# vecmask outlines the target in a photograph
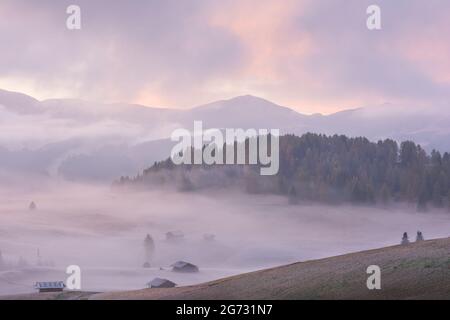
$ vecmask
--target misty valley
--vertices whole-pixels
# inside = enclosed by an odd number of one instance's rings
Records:
[[[408,231],[412,237],[420,229],[426,238],[447,237],[450,226],[448,213],[436,210],[418,214],[415,207],[403,204],[389,209],[345,204],[335,206],[314,204],[290,205],[282,195],[251,195],[230,191],[179,192],[164,190],[156,191],[120,192],[110,187],[74,184],[60,181],[31,191],[14,190],[7,188],[1,189],[0,242],[2,255],[0,277],[0,294],[31,293],[35,282],[66,279],[65,268],[70,265],[79,265],[82,271],[82,291],[109,291],[142,289],[155,277],[168,279],[180,286],[199,283],[241,273],[295,262],[327,257],[367,249],[399,244],[403,232]],[[173,273],[171,265],[178,261],[186,261],[199,267],[199,273]],[[142,266],[147,260],[144,241],[146,235],[151,235],[155,246],[148,269]],[[174,241],[168,238],[169,231],[180,236]],[[31,200],[35,203],[35,209],[28,207]]]
[[[448,116],[438,115],[430,108],[425,115],[410,113],[407,120],[369,108],[328,115],[304,115],[254,96],[242,96],[186,110],[159,109],[128,104],[105,104],[74,100],[39,101],[22,94],[0,90],[0,262],[0,297],[47,297],[36,292],[51,282],[62,290],[68,266],[80,267],[81,294],[112,294],[119,291],[119,298],[127,297],[129,290],[150,289],[137,292],[144,298],[160,298],[157,288],[172,288],[171,294],[183,294],[187,288],[218,290],[212,297],[222,298],[231,292],[234,298],[262,297],[301,298],[328,297],[333,291],[320,291],[329,275],[336,275],[334,287],[345,294],[339,270],[355,272],[345,277],[356,279],[348,296],[366,282],[366,266],[379,263],[378,259],[360,251],[387,247],[385,266],[401,274],[404,266],[415,266],[420,274],[426,274],[430,289],[445,290],[445,286],[436,286],[428,277],[447,269],[448,246],[445,241],[436,243],[431,239],[446,238],[450,235],[450,158],[447,132]],[[276,174],[262,175],[263,160],[221,166],[232,151],[224,147],[219,159],[212,164],[174,164],[170,157],[173,144],[168,138],[173,130],[191,127],[196,119],[202,119],[205,130],[225,128],[280,128],[279,145],[270,143],[264,153],[269,155]],[[237,280],[240,290],[216,289]],[[426,133],[423,123],[432,123],[436,130]],[[412,261],[419,253],[425,257],[419,262]],[[391,257],[400,257],[409,263],[400,263]],[[273,276],[266,268],[278,267]],[[332,264],[318,259],[333,259]],[[394,284],[399,275],[392,274]],[[261,277],[252,271],[264,272]],[[210,286],[204,283],[219,280]]]
[[[142,305],[145,314],[209,319],[226,315],[280,316],[281,310],[291,314],[304,313],[304,306],[276,302],[282,300],[450,300],[450,41],[450,0],[373,1],[350,0],[140,1],[77,0],[74,5],[65,1],[0,0],[0,123],[0,305],[3,300],[156,300]],[[21,308],[11,304],[17,317],[22,310],[32,310],[33,317],[55,313],[55,309]],[[138,310],[115,303],[100,311],[117,309],[116,316]],[[330,309],[336,316],[338,309],[312,306],[315,314]]]

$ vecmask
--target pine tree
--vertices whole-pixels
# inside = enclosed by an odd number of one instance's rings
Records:
[[[390,199],[390,192],[388,186],[385,184],[384,183],[380,191],[380,197],[381,203],[385,206],[389,203]]]
[[[29,208],[30,211],[33,211],[37,209],[37,206],[34,201],[30,203]]]
[[[417,211],[422,212],[426,212],[427,210],[427,198],[425,193],[423,191],[419,196],[417,203]]]
[[[448,210],[450,213],[450,189],[447,196],[447,204]]]
[[[259,193],[259,188],[258,177],[259,179],[258,173],[257,173],[252,170],[246,170],[244,178],[245,189],[247,193],[251,194],[255,194]]]
[[[0,250],[0,270],[6,269],[5,268],[5,262],[2,255],[2,253]]]
[[[291,186],[290,190],[289,191],[289,204],[293,205],[298,204],[298,197],[296,189],[294,186]]]
[[[194,186],[190,179],[190,178],[183,174],[181,180],[179,187],[179,191],[182,192],[189,192],[194,190]]]
[[[437,181],[434,185],[433,187],[432,196],[433,205],[438,208],[442,208],[443,206],[442,191],[443,191],[440,183]]]
[[[146,268],[150,267],[150,262],[154,253],[155,249],[155,245],[153,239],[150,235],[148,233],[144,241],[144,252],[145,258],[144,267]]]

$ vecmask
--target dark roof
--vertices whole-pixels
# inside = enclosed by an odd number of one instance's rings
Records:
[[[190,263],[183,261],[179,261],[171,265],[172,267],[177,268],[183,268],[187,266],[198,267]]]
[[[166,233],[166,236],[180,237],[184,237],[184,233],[182,231],[178,230],[174,231],[171,231]]]
[[[176,284],[169,280],[160,278],[154,278],[150,283],[149,281],[148,286],[154,287],[158,287],[164,284],[170,284],[175,286]]]
[[[35,288],[38,289],[64,289],[65,287],[65,285],[63,281],[57,281],[55,282],[38,282],[35,284]]]

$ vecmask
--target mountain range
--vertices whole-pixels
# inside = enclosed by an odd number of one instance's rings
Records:
[[[215,102],[189,109],[159,108],[133,104],[119,103],[110,104],[71,99],[56,99],[40,101],[24,94],[0,90],[0,177],[7,180],[20,174],[58,177],[79,181],[111,181],[122,175],[133,175],[155,162],[169,157],[173,143],[169,138],[172,131],[177,128],[193,129],[194,120],[203,120],[203,128],[256,128],[279,129],[282,134],[290,133],[298,135],[308,132],[328,134],[344,134],[351,137],[363,136],[373,141],[389,138],[399,141],[410,140],[420,144],[428,151],[435,150],[450,151],[450,108],[446,106],[414,106],[387,104],[347,110],[328,115],[315,114],[307,115],[258,97],[248,95]]]

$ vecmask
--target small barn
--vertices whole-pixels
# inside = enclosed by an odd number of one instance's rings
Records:
[[[179,261],[170,266],[172,267],[172,271],[176,272],[187,273],[192,273],[199,272],[199,268],[195,265],[184,261]]]
[[[204,234],[203,237],[204,241],[211,242],[215,240],[215,235],[213,234]]]
[[[63,291],[65,287],[65,283],[62,281],[57,281],[55,282],[37,282],[35,285],[35,289],[36,289],[40,292],[38,293],[51,292],[61,292]]]
[[[184,233],[181,231],[171,231],[166,233],[166,240],[169,241],[178,241],[183,239],[184,237]]]
[[[173,282],[169,280],[160,278],[156,278],[147,284],[148,288],[172,288],[176,286],[177,285]]]

